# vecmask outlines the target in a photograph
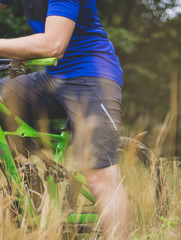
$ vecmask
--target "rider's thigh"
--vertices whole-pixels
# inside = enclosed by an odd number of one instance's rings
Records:
[[[57,93],[57,98],[63,99],[63,104],[70,119],[73,131],[73,144],[74,156],[76,167],[83,168],[94,168],[92,169],[106,168],[119,162],[119,155],[117,150],[119,145],[120,128],[121,120],[121,112],[122,90],[120,85],[114,81],[102,78],[86,77],[81,77],[72,79],[66,80]]]
[[[51,79],[48,74],[44,71],[38,72],[26,75],[21,75],[13,79],[8,78],[0,79],[0,94],[3,101],[7,107],[11,110],[13,114],[19,116],[29,123],[31,123],[33,119],[56,118],[65,117],[66,114],[62,106],[56,99],[52,94],[50,86],[50,81]]]

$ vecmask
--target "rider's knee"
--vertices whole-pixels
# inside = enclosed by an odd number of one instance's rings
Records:
[[[5,103],[5,101],[8,97],[9,95],[10,97],[10,93],[8,92],[8,88],[5,87],[0,85],[0,101],[1,103]]]
[[[122,185],[121,175],[119,165],[117,164],[110,167],[96,170],[89,170],[86,175],[88,184],[91,191],[95,194],[98,192],[101,192],[107,190],[108,192],[110,187],[110,189],[114,189],[116,188],[120,185]]]
[[[0,94],[0,101],[2,104],[3,100],[1,96]]]

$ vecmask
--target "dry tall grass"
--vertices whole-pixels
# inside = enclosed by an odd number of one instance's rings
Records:
[[[153,171],[149,171],[140,161],[135,154],[128,152],[120,155],[120,165],[124,182],[130,198],[132,213],[132,231],[129,239],[144,240],[181,240],[181,226],[180,222],[181,210],[181,178],[180,163],[177,158],[168,159],[164,158],[161,159],[162,165],[162,169],[166,178],[166,186],[169,200],[168,205],[168,211],[167,215],[158,217],[157,211],[158,207],[155,192],[155,183],[153,179],[154,177]],[[45,201],[40,217],[40,225],[32,230],[30,229],[29,224],[24,218],[22,222],[22,227],[17,228],[11,219],[11,214],[8,207],[12,203],[12,198],[8,195],[4,196],[1,191],[0,198],[0,240],[30,240],[34,239],[41,240],[57,240],[62,239],[60,232],[62,231],[62,224],[63,220],[60,213],[61,211],[54,207],[47,195]],[[154,151],[158,156],[164,146],[163,140],[167,134],[167,132],[171,127],[171,121],[168,115],[161,127],[156,142]],[[91,235],[83,235],[82,239],[96,239]],[[79,204],[82,205],[87,204],[83,198],[79,198]],[[63,199],[64,183],[60,192],[60,199]],[[68,158],[71,158],[71,150],[68,153]],[[4,179],[1,180],[1,185],[4,185]],[[36,158],[34,162],[38,162]],[[61,208],[61,200],[60,202],[60,210]],[[136,135],[133,132],[132,135]],[[81,207],[79,209],[80,212]]]
[[[166,176],[169,201],[169,208],[167,216],[161,219],[157,215],[157,203],[155,193],[155,185],[153,179],[153,174],[142,165],[137,158],[136,158],[128,153],[124,155],[124,161],[121,161],[122,174],[124,177],[124,183],[129,194],[132,211],[132,226],[131,239],[144,240],[177,240],[181,239],[180,228],[181,230],[180,219],[174,217],[181,216],[181,173],[179,168],[180,162],[175,158],[171,161],[166,158],[162,159],[164,171]],[[39,226],[31,232],[29,229],[28,224],[24,220],[21,228],[16,228],[15,224],[11,220],[10,213],[8,207],[12,199],[8,196],[3,197],[1,192],[0,205],[0,240],[28,240],[35,239],[42,240],[61,239],[59,234],[61,229],[62,220],[59,213],[54,209],[49,200],[48,196],[47,196],[41,215],[41,221]],[[84,200],[80,198],[79,202],[85,204]],[[84,235],[83,239],[89,239],[88,235]],[[63,190],[59,192],[63,193]]]

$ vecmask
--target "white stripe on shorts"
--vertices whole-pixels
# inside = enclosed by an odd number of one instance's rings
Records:
[[[110,115],[103,104],[101,102],[101,106],[104,111],[110,120],[114,127],[116,131],[118,131],[117,127],[115,123]]]

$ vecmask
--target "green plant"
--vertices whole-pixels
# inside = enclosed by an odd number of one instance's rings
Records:
[[[162,222],[161,226],[161,230],[163,233],[167,233],[169,231],[173,231],[178,224],[179,222],[179,217],[177,216],[175,216],[171,218],[166,218],[162,216],[161,215],[160,219]]]

